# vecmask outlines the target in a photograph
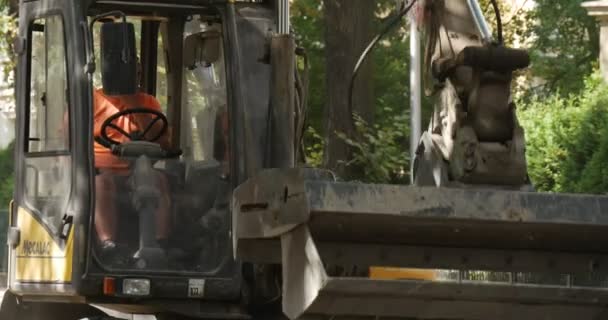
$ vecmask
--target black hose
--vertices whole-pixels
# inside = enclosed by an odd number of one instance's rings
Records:
[[[418,0],[412,0],[410,4],[406,6],[392,18],[390,18],[385,27],[375,36],[362,53],[353,71],[350,81],[349,88],[348,105],[350,117],[351,120],[354,124],[353,111],[353,98],[354,84],[361,67],[377,44],[388,32],[398,24],[401,20],[411,9]]]
[[[498,41],[500,45],[503,45],[504,43],[503,30],[503,26],[502,22],[500,9],[498,5],[496,0],[491,0],[492,6],[493,6],[496,17],[497,31]]]
[[[310,69],[308,56],[305,50],[301,48],[296,49],[296,54],[302,58],[304,62],[303,70],[301,74],[296,65],[296,92],[298,92],[299,102],[300,107],[299,112],[299,116],[297,124],[297,131],[300,137],[297,137],[296,146],[297,153],[296,160],[297,160],[299,156],[304,164],[306,163],[306,158],[304,144],[304,128],[306,128],[308,109],[308,97],[309,77]]]

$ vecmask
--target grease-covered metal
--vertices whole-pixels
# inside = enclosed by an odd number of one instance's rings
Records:
[[[607,271],[608,251],[603,245],[608,239],[608,197],[598,196],[546,194],[502,190],[433,188],[336,182],[314,171],[272,169],[264,172],[242,185],[234,192],[235,232],[235,247],[238,257],[250,262],[282,264],[284,312],[292,319],[311,314],[338,316],[406,316],[423,319],[514,319],[537,319],[541,315],[550,319],[571,319],[576,313],[582,319],[596,319],[608,306]],[[439,271],[434,281],[374,280],[349,271],[337,273],[333,270],[364,270],[369,266],[434,269]],[[242,210],[261,203],[268,204],[255,210]]]

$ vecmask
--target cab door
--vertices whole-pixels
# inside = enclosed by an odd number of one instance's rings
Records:
[[[17,97],[17,134],[15,170],[15,195],[11,213],[9,238],[9,286],[13,292],[23,295],[35,295],[70,296],[74,294],[80,259],[75,253],[82,244],[75,245],[75,238],[80,238],[76,231],[75,223],[80,217],[79,213],[87,212],[89,199],[81,195],[88,193],[88,183],[78,184],[78,168],[83,168],[83,161],[75,157],[87,136],[76,134],[78,118],[86,118],[76,106],[83,107],[81,83],[86,83],[81,60],[83,50],[77,49],[82,33],[75,2],[39,0],[21,3],[18,48],[19,59],[16,85]]]

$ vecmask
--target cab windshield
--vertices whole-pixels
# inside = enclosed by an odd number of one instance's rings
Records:
[[[134,55],[138,65],[135,70],[136,92],[128,95],[117,94],[110,89],[113,85],[105,79],[103,73],[111,65],[105,57],[108,53],[117,42],[103,37],[116,37],[115,30],[103,24],[117,24],[118,20],[97,22],[93,30],[95,52],[101,62],[99,70],[94,78],[94,154],[96,173],[93,242],[95,260],[103,267],[110,270],[125,270],[209,273],[219,269],[231,257],[228,208],[230,155],[222,28],[218,19],[194,15],[185,20],[181,43],[170,36],[170,20],[161,18],[127,17],[129,28],[133,28],[137,51]],[[124,81],[131,81],[129,70],[124,70]],[[110,146],[100,143],[99,137],[111,140]],[[173,56],[182,50],[180,58]],[[118,144],[122,151],[116,152]]]

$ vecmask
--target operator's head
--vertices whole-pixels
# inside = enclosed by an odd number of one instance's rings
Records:
[[[143,81],[142,72],[142,66],[141,62],[138,57],[136,57],[135,64],[135,70],[136,70],[134,78],[136,89],[134,92],[124,92],[113,94],[109,94],[105,92],[104,93],[109,96],[117,97],[121,99],[130,99],[134,97],[135,97],[136,93],[140,91]],[[129,75],[124,75],[127,76]]]
[[[141,67],[138,68],[138,60],[136,54],[134,26],[130,23],[122,23],[108,22],[102,24],[100,33],[101,63],[101,69],[103,90],[105,94],[114,96],[131,95],[137,92],[137,81],[141,72]]]

